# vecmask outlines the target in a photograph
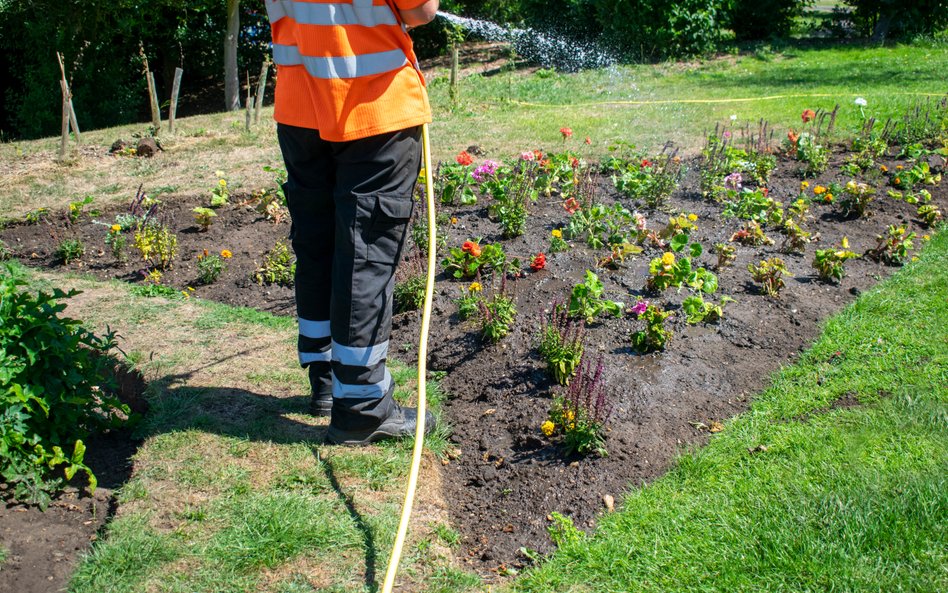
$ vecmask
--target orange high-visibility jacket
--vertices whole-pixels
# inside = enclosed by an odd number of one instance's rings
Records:
[[[277,67],[277,79],[274,118],[279,123],[318,130],[321,138],[328,141],[348,141],[420,125],[432,121],[423,75],[418,68],[411,39],[386,0],[265,0],[272,31],[273,59]],[[400,10],[418,8],[427,0],[392,0]]]

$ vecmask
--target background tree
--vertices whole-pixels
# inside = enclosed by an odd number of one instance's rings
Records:
[[[240,0],[226,0],[227,21],[223,52],[224,56],[225,105],[226,110],[240,110],[240,89],[237,54],[240,28]]]

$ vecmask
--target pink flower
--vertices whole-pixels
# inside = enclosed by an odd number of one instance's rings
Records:
[[[573,135],[573,132],[571,128],[567,127],[560,128],[560,132],[565,140],[569,138]]]
[[[642,231],[646,230],[647,226],[647,221],[644,215],[640,214],[642,213],[635,212],[633,216],[635,224],[635,226],[638,231]]]
[[[642,315],[647,309],[650,303],[646,300],[638,300],[635,305],[631,309],[631,313],[638,316]]]
[[[495,174],[498,167],[498,163],[491,160],[486,160],[483,164],[476,168],[472,174],[475,180],[482,183],[486,178]]]
[[[525,151],[527,152],[522,152],[520,156],[520,159],[524,161],[534,161],[536,157],[534,152],[532,151]]]
[[[730,131],[724,131],[723,136],[726,140],[727,139],[731,138],[732,134]]]

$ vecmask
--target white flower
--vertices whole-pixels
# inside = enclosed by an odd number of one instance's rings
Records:
[[[857,106],[863,107],[867,106],[867,101],[865,98],[861,97],[857,97],[854,102]]]
[[[732,121],[736,121],[737,120],[737,116],[736,114],[732,114],[730,117],[731,122]]]

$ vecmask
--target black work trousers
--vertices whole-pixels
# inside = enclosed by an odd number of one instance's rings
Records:
[[[278,124],[278,138],[288,174],[284,189],[292,222],[290,237],[297,259],[295,287],[299,329],[298,351],[301,365],[308,368],[314,396],[333,394],[332,425],[344,430],[360,430],[377,425],[392,412],[394,384],[386,365],[391,324],[394,273],[402,252],[413,207],[413,193],[421,165],[421,131],[418,127],[347,142],[329,142],[321,139],[317,130]]]

